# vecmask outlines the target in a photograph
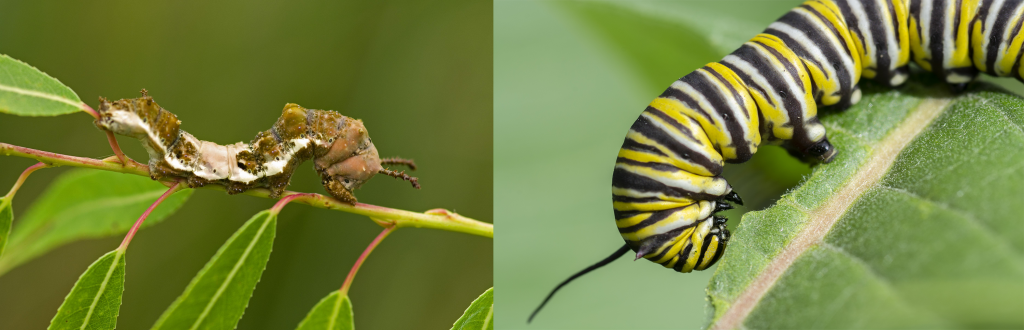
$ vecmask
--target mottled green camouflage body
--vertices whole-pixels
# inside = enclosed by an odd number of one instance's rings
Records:
[[[180,122],[175,115],[157,105],[149,95],[140,98],[119,100],[112,102],[102,98],[98,108],[100,116],[95,123],[99,128],[142,140],[143,145],[149,153],[150,174],[153,179],[176,178],[185,180],[190,187],[198,187],[213,183],[224,185],[229,193],[233,194],[260,187],[269,189],[272,197],[277,197],[285,190],[296,167],[307,160],[315,159],[315,168],[320,175],[325,189],[333,196],[341,200],[354,203],[356,199],[351,192],[382,170],[380,158],[361,121],[346,117],[334,111],[306,109],[296,104],[287,104],[281,116],[271,129],[258,133],[251,142],[222,145],[200,140],[180,129]]]

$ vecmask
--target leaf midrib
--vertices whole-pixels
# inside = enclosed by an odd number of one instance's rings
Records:
[[[940,115],[946,110],[953,98],[928,98],[919,103],[911,114],[872,148],[870,158],[848,180],[817,208],[808,212],[808,223],[778,255],[773,258],[762,272],[742,291],[728,308],[713,325],[711,329],[733,329],[739,327],[773,285],[805,251],[819,244],[839,219],[863,193],[876,186],[885,175],[894,163],[897,156]]]
[[[103,294],[106,287],[109,281],[117,266],[119,265],[121,256],[124,252],[124,250],[118,249],[114,257],[111,265],[103,280],[100,285],[99,289],[84,318],[82,326],[80,328],[81,330],[85,330],[93,313],[95,308]]]
[[[230,283],[243,263],[244,264],[247,258],[269,224],[274,216],[269,214],[266,219],[254,236],[253,240],[248,244],[245,250],[233,267],[221,285],[207,304],[202,312],[194,323],[190,328],[192,330],[198,329],[198,328],[202,322],[209,313],[213,305],[217,302],[229,283]]]

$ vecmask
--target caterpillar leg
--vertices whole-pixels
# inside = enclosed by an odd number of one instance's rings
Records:
[[[357,200],[350,190],[341,182],[337,180],[334,176],[325,176],[321,172],[323,186],[328,193],[340,201],[351,204],[355,204]]]

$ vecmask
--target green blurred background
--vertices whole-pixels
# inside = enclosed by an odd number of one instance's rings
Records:
[[[223,143],[246,141],[272,125],[285,103],[294,102],[309,108],[331,109],[364,121],[382,156],[399,156],[416,159],[422,190],[411,189],[408,183],[380,176],[355,192],[361,202],[417,211],[443,207],[482,221],[492,221],[492,2],[479,0],[409,1],[208,2],[204,1],[4,2],[0,11],[0,52],[34,65],[72,88],[84,101],[95,106],[97,97],[132,98],[145,87],[163,107],[177,114],[185,129],[202,139]],[[428,229],[403,229],[390,236],[364,265],[351,291],[357,326],[364,329],[449,328],[476,296],[492,286],[492,239]],[[293,329],[318,300],[339,287],[353,262],[381,228],[363,216],[293,205],[281,212],[274,253],[238,328],[243,329]],[[132,245],[118,329],[148,328],[227,238],[251,215],[274,204],[271,200],[200,189],[177,215],[138,234]],[[69,244],[0,277],[0,329],[44,329],[79,275],[98,257],[118,245],[120,236]],[[105,157],[111,154],[104,136],[84,113],[51,118],[26,118],[0,114],[0,142],[79,156]],[[55,176],[68,169],[42,169],[32,176],[15,199],[15,222]],[[31,160],[4,156],[0,160],[0,189],[6,191]],[[324,193],[311,164],[305,164],[295,173],[290,190]],[[138,142],[122,138],[121,145],[131,157],[144,162],[147,157]]]
[[[645,260],[632,262],[625,257],[566,286],[528,327],[525,320],[550,289],[570,275],[609,255],[624,243],[614,227],[610,197],[611,171],[625,133],[644,107],[676,79],[709,62],[718,61],[801,1],[797,0],[765,1],[712,0],[558,1],[495,1],[495,219],[502,227],[495,241],[495,269],[497,328],[505,329],[693,329],[702,327],[710,316],[705,290],[715,268],[682,275]],[[778,147],[766,146],[747,164],[726,166],[724,174],[747,205],[725,213],[734,229],[745,211],[766,208],[810,171],[808,166],[794,160]],[[1020,94],[1024,88],[1014,80],[985,78]]]

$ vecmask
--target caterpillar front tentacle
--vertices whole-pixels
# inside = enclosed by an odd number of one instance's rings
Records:
[[[312,159],[327,192],[339,200],[355,204],[356,199],[352,192],[383,169],[377,151],[361,121],[344,116],[334,111],[306,109],[296,104],[285,104],[282,114],[271,129],[258,133],[251,142],[223,145],[199,140],[179,128],[181,123],[174,114],[157,105],[144,89],[140,98],[111,101],[101,97],[95,125],[101,129],[139,139],[149,154],[150,177],[156,180],[171,178],[185,179],[188,185],[194,188],[216,183],[223,185],[229,194],[241,193],[254,188],[267,188],[272,198],[279,198],[288,186],[293,172],[303,162]],[[415,166],[411,160],[398,159],[398,161]]]

